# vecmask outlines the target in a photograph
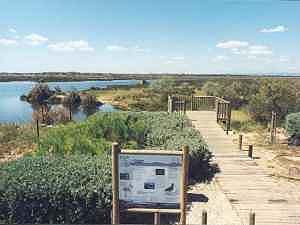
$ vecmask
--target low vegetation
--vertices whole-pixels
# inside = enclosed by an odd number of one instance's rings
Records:
[[[111,176],[110,161],[109,157],[104,154],[96,157],[85,155],[73,155],[62,157],[26,157],[12,163],[8,163],[1,165],[0,174],[0,221],[11,224],[16,223],[20,224],[45,223],[49,224],[72,223],[78,224],[89,223],[108,223],[110,218],[111,198]]]
[[[90,117],[86,121],[78,123],[71,123],[57,126],[44,133],[39,141],[38,148],[34,154],[23,159],[0,165],[0,221],[8,223],[110,223],[111,196],[110,151],[112,142],[119,142],[123,148],[148,148],[177,150],[187,144],[190,148],[190,178],[197,181],[209,179],[216,170],[209,165],[211,154],[198,132],[192,129],[189,122],[185,116],[160,112],[153,113],[149,112],[117,112],[113,113],[98,113]]]
[[[298,80],[290,79],[280,79],[270,78],[268,79],[256,79],[234,80],[226,79],[222,80],[208,81],[204,84],[201,90],[207,95],[211,95],[218,96],[230,101],[234,110],[238,110],[243,114],[249,115],[247,121],[240,120],[239,122],[235,121],[233,113],[233,127],[237,127],[238,131],[246,122],[248,127],[255,127],[255,124],[261,126],[259,125],[267,126],[271,119],[272,110],[277,113],[279,125],[283,125],[284,120],[287,114],[300,111],[300,84]]]
[[[32,126],[30,124],[21,126],[20,125],[12,124],[0,124],[0,162],[2,161],[9,160],[13,160],[22,156],[27,153],[32,151],[35,147],[36,135],[34,131]]]
[[[300,146],[300,113],[298,112],[299,113],[295,113],[289,114],[286,118],[286,130],[289,137],[288,140],[289,145],[291,145]]]

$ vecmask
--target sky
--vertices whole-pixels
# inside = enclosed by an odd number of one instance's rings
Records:
[[[130,73],[233,73],[276,73],[283,72],[300,73],[300,1],[260,0],[147,0],[30,0],[23,1],[17,0],[0,0],[0,72],[29,72],[60,71]]]

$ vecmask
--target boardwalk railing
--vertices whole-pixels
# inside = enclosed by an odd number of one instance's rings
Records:
[[[227,132],[230,130],[231,120],[231,106],[230,102],[218,97],[214,96],[190,96],[178,95],[168,96],[168,112],[175,112],[184,113],[187,111],[216,111],[216,118],[217,122],[222,123],[225,125],[225,129]]]

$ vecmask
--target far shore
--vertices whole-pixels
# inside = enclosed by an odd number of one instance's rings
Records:
[[[164,78],[170,78],[191,81],[195,80],[218,79],[226,78],[237,79],[250,79],[271,78],[294,79],[300,79],[300,74],[276,75],[247,75],[225,74],[176,74],[166,73],[162,74],[158,73],[154,74],[133,74],[101,73],[91,73],[63,72],[45,72],[43,73],[0,73],[0,82],[22,81],[51,82],[79,81],[95,81],[126,80],[154,80]]]

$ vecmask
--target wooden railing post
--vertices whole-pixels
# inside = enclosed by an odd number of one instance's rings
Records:
[[[218,99],[216,101],[216,112],[217,118],[217,122],[219,122],[219,117],[220,107]]]
[[[118,167],[119,162],[119,158],[120,148],[118,143],[113,143],[112,146],[112,224],[115,225],[120,224],[120,218],[119,213],[120,215],[119,208],[119,165]]]
[[[229,102],[227,105],[227,134],[228,132],[231,128],[231,105]]]

